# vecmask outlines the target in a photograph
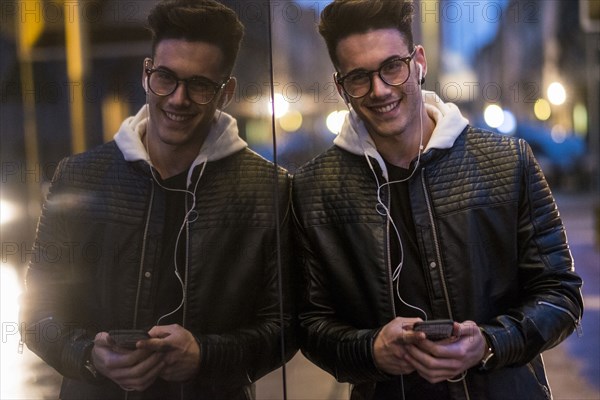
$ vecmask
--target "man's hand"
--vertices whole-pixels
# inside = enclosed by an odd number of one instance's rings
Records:
[[[156,379],[164,366],[163,358],[163,354],[140,349],[130,350],[116,347],[113,341],[111,341],[107,332],[101,332],[96,335],[91,355],[95,368],[103,375],[116,383],[125,390],[129,391],[133,390],[142,391],[149,387]]]
[[[411,330],[413,324],[422,319],[416,318],[404,318],[398,317],[393,320],[384,326],[375,339],[374,348],[374,356],[376,365],[382,371],[394,375],[407,374],[412,372],[416,369],[406,360],[407,353],[406,348],[408,344],[419,342],[425,339],[425,334],[421,332],[415,332]]]
[[[163,368],[160,372],[160,377],[168,381],[174,381],[178,382],[185,381],[193,377],[198,372],[200,361],[200,348],[194,336],[187,330],[179,325],[174,324],[166,326],[155,326],[149,332],[151,339],[138,342],[138,349],[157,352],[162,355]]]
[[[474,321],[466,321],[462,323],[454,323],[453,338],[433,342],[429,340],[418,341],[406,348],[408,354],[406,358],[422,377],[432,383],[436,383],[449,379],[455,379],[482,359],[486,346],[485,338]]]

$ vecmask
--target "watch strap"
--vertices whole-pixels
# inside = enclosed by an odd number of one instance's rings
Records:
[[[84,368],[89,374],[93,379],[97,379],[100,375],[93,362],[92,353],[93,348],[93,344],[87,348],[85,354],[83,366]]]
[[[480,369],[486,371],[491,369],[491,365],[495,355],[493,347],[491,343],[491,341],[487,334],[483,331],[481,331],[482,334],[486,342],[486,349],[482,358],[480,361]]]

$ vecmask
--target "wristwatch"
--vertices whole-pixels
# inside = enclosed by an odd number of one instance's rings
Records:
[[[482,331],[482,335],[484,336],[486,343],[486,349],[482,358],[480,362],[480,369],[486,371],[490,369],[491,369],[495,354],[490,340],[486,334]]]
[[[84,367],[93,377],[94,378],[98,378],[99,373],[93,363],[91,351],[88,351],[87,355],[84,362]]]

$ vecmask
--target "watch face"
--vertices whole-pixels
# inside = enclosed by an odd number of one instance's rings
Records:
[[[87,359],[85,362],[84,366],[93,376],[95,379],[97,376],[98,372],[97,370],[90,359]]]
[[[484,357],[481,361],[481,368],[485,370],[485,369],[489,368],[489,364],[491,364],[491,360],[493,359],[494,355],[494,353],[491,347],[490,346],[486,352],[486,354]]]

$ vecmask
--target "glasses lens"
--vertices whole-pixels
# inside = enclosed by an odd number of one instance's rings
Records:
[[[396,59],[388,62],[381,66],[380,70],[380,76],[387,84],[392,85],[399,85],[403,83],[408,79],[409,73],[409,69],[408,64],[404,61],[400,59]]]
[[[350,96],[357,97],[361,97],[367,94],[370,90],[371,83],[370,80],[370,74],[365,72],[356,72],[348,75],[344,78],[343,82],[343,86],[345,90]]]
[[[193,101],[199,104],[206,104],[211,102],[221,86],[212,81],[204,78],[192,78],[194,79],[184,80],[188,96]],[[160,70],[153,70],[149,76],[149,86],[153,93],[160,96],[167,96],[175,92],[178,85],[178,81],[177,77],[168,71]]]
[[[201,104],[206,104],[211,102],[218,90],[218,87],[212,82],[207,80],[201,79],[192,79],[187,82],[187,88],[188,94],[192,101]]]
[[[382,64],[380,68],[376,71],[361,71],[353,72],[345,76],[342,80],[342,86],[347,94],[355,98],[363,97],[370,92],[372,83],[371,78],[373,73],[377,72],[382,80],[388,85],[397,86],[406,82],[410,74],[409,63],[412,57],[401,59],[394,59]]]
[[[149,81],[149,85],[151,90],[156,94],[161,96],[165,96],[170,94],[174,92],[177,86],[177,79],[173,75],[168,72],[159,70],[155,70],[150,74]]]

